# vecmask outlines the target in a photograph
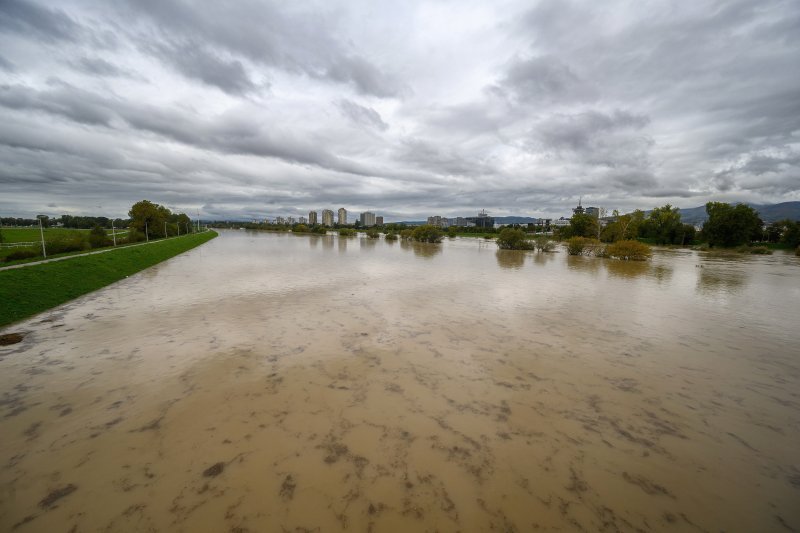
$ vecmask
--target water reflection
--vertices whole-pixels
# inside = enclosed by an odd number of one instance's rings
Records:
[[[602,265],[602,260],[598,258],[582,256],[577,256],[567,255],[566,260],[568,269],[590,274],[596,276],[600,273]]]
[[[646,261],[627,261],[615,259],[603,259],[607,270],[610,275],[622,278],[632,278],[644,275],[650,273],[652,269],[650,263]]]
[[[343,254],[347,252],[348,237],[338,236],[337,238],[336,236],[338,250],[340,254]]]
[[[326,235],[324,236],[319,236],[319,240],[321,241],[323,249],[330,250],[332,250],[334,246],[334,240],[335,238],[331,235]]]
[[[526,253],[518,250],[498,250],[495,255],[496,255],[497,264],[503,268],[515,270],[521,268],[524,264]]]
[[[377,244],[379,239],[376,239],[365,236],[362,236],[359,241],[360,241],[360,245],[362,249],[370,250],[374,250]]]
[[[543,265],[551,262],[555,260],[558,256],[558,252],[536,252],[533,256],[533,260],[535,264]]]
[[[413,251],[415,256],[425,258],[431,258],[441,253],[442,251],[442,244],[425,243],[403,240],[401,243],[401,248],[405,250],[409,250]]]
[[[741,290],[745,285],[747,281],[747,277],[743,271],[730,268],[722,268],[711,265],[707,265],[701,264],[696,267],[698,275],[697,280],[697,291],[704,294],[723,293],[727,293],[734,294]]]

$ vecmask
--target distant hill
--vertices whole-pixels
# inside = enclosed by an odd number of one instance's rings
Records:
[[[775,204],[768,204],[762,205],[749,203],[747,204],[757,210],[764,223],[768,224],[774,222],[785,219],[800,220],[800,201],[794,201]],[[682,222],[695,225],[701,225],[708,218],[704,206],[699,207],[680,209]],[[515,216],[504,216],[500,217],[495,217],[495,224],[523,224],[534,223],[539,220],[535,217]],[[426,223],[426,221],[405,221],[404,223],[410,225],[421,225]]]
[[[800,220],[800,201],[794,201],[775,204],[767,204],[763,205],[748,203],[746,204],[758,211],[760,218],[767,224],[785,219]],[[696,225],[700,225],[708,218],[704,206],[700,206],[694,208],[680,209],[681,218],[684,223]]]

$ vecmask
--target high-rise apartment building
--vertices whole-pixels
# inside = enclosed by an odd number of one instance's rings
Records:
[[[338,211],[338,224],[341,225],[346,225],[347,223],[347,210],[344,208],[340,208]]]
[[[376,216],[375,221],[376,225],[381,226],[384,224],[384,217],[382,216]]]
[[[318,223],[317,220],[317,212],[315,211],[310,211],[308,215],[308,223],[312,225],[316,225]]]
[[[326,209],[322,211],[322,224],[329,227],[333,227],[334,223],[334,214],[332,210]]]
[[[360,214],[360,219],[361,225],[365,227],[374,226],[376,221],[375,218],[375,214],[371,212],[364,212]]]

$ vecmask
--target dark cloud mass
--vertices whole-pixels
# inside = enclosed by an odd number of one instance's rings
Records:
[[[66,0],[54,3],[37,0],[0,0],[0,213],[27,216],[42,212],[123,215],[134,201],[144,198],[209,217],[260,218],[344,206],[353,211],[372,209],[392,219],[417,219],[431,214],[470,215],[483,207],[496,215],[562,216],[582,195],[585,203],[623,210],[673,203],[688,208],[713,200],[767,203],[800,199],[800,10],[795,0],[700,0],[690,3],[553,0],[494,2],[416,1],[397,3],[245,1],[219,4],[189,0]]]

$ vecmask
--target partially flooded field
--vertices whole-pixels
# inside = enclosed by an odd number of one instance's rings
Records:
[[[460,238],[437,246],[330,236],[300,236],[229,231],[204,246],[81,299],[0,332],[24,334],[21,342],[0,346],[0,530],[7,531],[686,531],[800,531],[800,259],[788,255],[724,257],[686,251],[661,251],[647,264],[497,250],[493,243]]]

